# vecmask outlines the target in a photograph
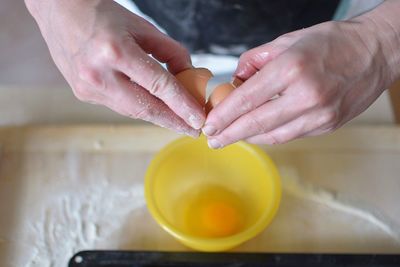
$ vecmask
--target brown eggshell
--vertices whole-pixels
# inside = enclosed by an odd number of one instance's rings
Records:
[[[205,68],[190,68],[192,69],[187,69],[179,73],[175,76],[180,83],[193,95],[201,106],[205,107],[206,88],[208,80],[213,77],[212,72]]]
[[[206,110],[207,114],[209,112],[215,107],[232,92],[235,88],[232,83],[224,83],[217,86],[212,93],[209,98],[206,105]]]

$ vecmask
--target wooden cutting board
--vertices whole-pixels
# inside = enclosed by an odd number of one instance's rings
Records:
[[[156,250],[188,250],[167,234],[153,221],[146,208],[143,193],[143,179],[148,164],[160,148],[179,136],[171,132],[151,126],[61,126],[0,128],[0,266],[65,266],[69,258],[77,251],[87,249],[133,249]],[[400,130],[394,127],[359,127],[343,129],[331,135],[301,140],[284,145],[263,148],[274,159],[282,175],[284,192],[280,210],[274,222],[259,236],[235,249],[239,251],[292,252],[329,252],[400,253]]]

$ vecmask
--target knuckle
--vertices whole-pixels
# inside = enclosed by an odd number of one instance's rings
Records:
[[[245,52],[240,56],[239,61],[244,66],[256,69],[259,69],[265,59],[265,55],[262,53],[257,52],[257,50],[250,50]]]
[[[319,134],[322,135],[324,134],[328,134],[334,132],[337,128],[337,127],[333,125],[329,125],[331,126],[326,127],[321,130]]]
[[[281,44],[285,44],[289,42],[293,37],[291,34],[292,33],[287,33],[285,34],[284,34],[278,37],[273,41],[276,43]]]
[[[322,116],[321,120],[324,125],[328,124],[329,126],[333,126],[337,124],[338,118],[338,112],[332,109],[330,109],[326,111],[320,116]]]
[[[219,140],[223,142],[224,144],[228,143],[232,141],[232,137],[229,133],[223,132],[219,134],[218,139]]]
[[[276,145],[284,143],[284,141],[278,136],[274,134],[268,134],[266,137],[266,143],[270,145]]]
[[[304,91],[302,99],[306,109],[314,108],[316,107],[320,107],[326,104],[327,101],[326,96],[323,92],[322,88],[318,83],[313,80],[310,79],[303,84],[304,86]]]
[[[88,89],[87,85],[83,83],[77,83],[73,88],[73,92],[76,98],[81,101],[84,102],[92,101],[91,100],[91,94],[89,90]]]
[[[167,75],[162,75],[164,74],[160,75],[154,75],[154,78],[150,81],[148,90],[149,90],[150,93],[156,96],[163,96],[168,87],[168,86],[170,83],[170,81]]]
[[[153,119],[154,118],[159,116],[161,112],[160,109],[154,108],[148,106],[144,106],[136,111],[132,114],[129,114],[129,117],[133,117],[134,118],[143,120],[148,121],[152,121]]]
[[[246,121],[247,119],[248,128],[249,132],[253,133],[260,134],[265,132],[265,127],[263,123],[255,116],[247,116]]]
[[[122,49],[121,49],[119,44],[116,40],[109,38],[104,38],[97,41],[97,54],[101,62],[106,62],[110,64],[118,64],[122,58]]]
[[[246,113],[254,109],[253,101],[251,101],[247,95],[242,93],[239,93],[238,96],[238,107],[242,113]]]
[[[321,24],[321,25],[328,34],[329,31],[329,33],[333,32],[342,31],[341,26],[341,24],[336,21],[330,21],[329,23],[325,23]]]
[[[149,108],[144,107],[144,108],[139,109],[133,113],[129,113],[128,116],[137,119],[145,120],[147,121],[151,117],[151,113]]]
[[[211,114],[210,118],[212,118],[212,124],[218,129],[222,129],[230,122],[228,118],[222,113],[221,115],[221,112],[216,112],[214,111],[216,110],[212,109],[210,114]]]
[[[286,69],[284,73],[289,80],[294,80],[303,77],[306,70],[307,65],[307,61],[304,55],[300,53],[296,53],[292,52],[288,55],[288,66]]]
[[[311,105],[309,106],[313,107],[317,106],[322,102],[323,98],[321,94],[317,88],[315,87],[309,87],[307,91],[306,96],[308,101],[307,102]]]
[[[239,62],[245,62],[249,60],[250,58],[251,60],[252,54],[252,50],[248,50],[250,51],[247,51],[241,54],[239,58]]]
[[[175,44],[175,48],[177,53],[181,55],[183,55],[189,57],[190,57],[190,54],[188,50],[180,43],[174,40]]]
[[[78,65],[77,72],[78,70],[78,76],[80,80],[89,84],[97,88],[101,87],[103,85],[103,81],[102,76],[98,70],[93,67],[83,63]]]
[[[276,37],[276,41],[278,41],[284,43],[291,43],[293,39],[297,39],[300,35],[301,36],[304,29],[302,30],[297,30],[290,32],[286,33],[282,35],[277,38]]]

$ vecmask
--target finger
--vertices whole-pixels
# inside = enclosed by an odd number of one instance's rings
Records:
[[[275,41],[270,42],[252,49],[245,52],[240,56],[238,64],[233,76],[235,76],[243,80],[247,80],[257,72],[264,66],[279,55],[285,50],[287,49],[287,46],[281,45]]]
[[[146,53],[150,54],[159,61],[167,64],[168,70],[174,75],[184,70],[192,67],[192,64],[189,52],[185,47],[165,34],[162,33],[157,30],[150,36],[145,36],[147,37],[137,40],[139,45]]]
[[[208,115],[205,125],[203,128],[203,133],[208,136],[214,136],[218,134],[241,116],[255,109],[281,92],[287,87],[290,81],[284,75],[287,70],[286,66],[285,57],[282,56],[264,67],[257,75],[254,75],[235,90],[212,110]]]
[[[286,143],[295,139],[311,136],[319,135],[330,132],[332,130],[331,126],[332,126],[331,118],[325,114],[330,114],[326,111],[322,111],[318,112],[314,111],[306,114],[275,129],[267,133],[262,134],[250,137],[246,139],[247,142],[255,144],[264,144],[273,145]]]
[[[159,99],[150,94],[150,93],[140,86],[130,81],[129,78],[121,74],[116,74],[113,81],[109,83],[110,88],[107,92],[106,98],[102,101],[104,105],[121,114],[132,118],[144,120],[159,126],[173,130],[177,132],[195,137],[198,137],[200,131],[194,129],[188,125],[178,116],[164,103]]]
[[[120,71],[124,73],[134,81],[150,93],[163,101],[167,106],[187,123],[195,129],[200,129],[204,123],[205,119],[205,114],[203,109],[189,92],[177,81],[173,75],[167,71],[155,60],[149,56],[134,43],[131,47],[127,48],[127,52],[124,59],[117,67]]]
[[[270,50],[271,46],[269,43],[262,45],[247,51],[242,54],[239,59],[237,67],[233,75],[234,76],[238,77],[243,80],[246,80],[252,76],[262,68],[270,59]]]
[[[281,36],[270,42],[247,51],[241,55],[238,64],[236,71],[235,70],[234,75],[243,80],[247,80],[248,78],[252,76],[258,71],[266,64],[280,55],[286,50],[294,43],[300,38],[301,34],[298,34],[303,30],[299,30],[289,33],[285,34]]]
[[[253,136],[265,133],[271,131],[288,122],[298,117],[307,112],[307,106],[299,105],[293,97],[289,96],[283,96],[273,100],[269,101],[258,108],[242,116],[230,125],[219,134],[215,136],[209,137],[209,143],[211,148],[219,148]]]
[[[341,127],[342,123],[341,125],[325,125],[314,130],[310,131],[305,134],[304,133],[304,137],[312,137],[327,134],[332,132]]]
[[[290,141],[294,139],[303,137],[306,130],[305,127],[305,122],[303,117],[297,119],[279,127],[278,128],[267,133],[254,136],[247,138],[246,141],[253,144],[264,144],[271,145],[282,144]]]

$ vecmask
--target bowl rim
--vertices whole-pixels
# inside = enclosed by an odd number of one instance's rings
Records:
[[[161,159],[165,157],[164,155],[175,149],[175,148],[193,140],[188,137],[183,137],[175,140],[165,146],[157,153],[148,166],[145,177],[145,198],[148,209],[155,220],[163,229],[177,239],[186,244],[194,244],[198,247],[209,247],[210,245],[215,248],[220,247],[232,247],[240,244],[254,237],[265,229],[273,220],[279,208],[282,192],[280,175],[276,166],[270,157],[258,146],[240,141],[233,145],[239,146],[252,154],[261,162],[264,167],[264,169],[270,173],[270,179],[272,179],[274,188],[273,191],[275,195],[271,198],[275,200],[270,209],[263,212],[256,222],[244,230],[230,236],[224,237],[198,237],[187,234],[180,230],[169,222],[162,214],[157,205],[151,189],[154,181],[153,177],[156,170],[156,166],[160,165]]]

